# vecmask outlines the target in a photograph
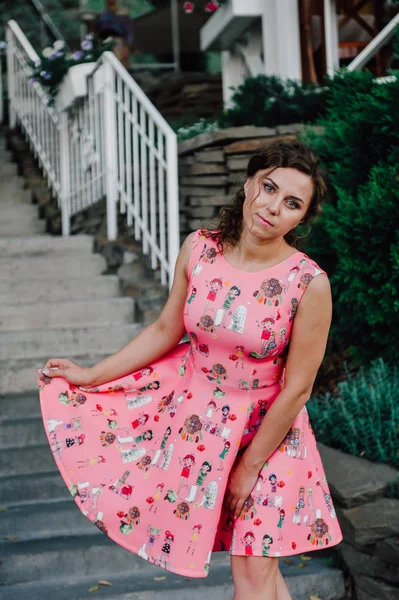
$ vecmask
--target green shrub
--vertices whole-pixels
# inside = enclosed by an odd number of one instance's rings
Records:
[[[317,439],[327,445],[356,456],[362,456],[372,461],[386,463],[399,468],[399,372],[397,366],[389,365],[379,358],[372,361],[367,369],[362,368],[354,375],[349,373],[345,365],[347,380],[338,384],[338,391],[335,397],[328,393],[317,397],[311,397],[307,404],[310,419]]]
[[[386,496],[390,498],[395,498],[399,499],[399,477],[398,477],[390,483]]]
[[[220,127],[216,119],[210,119],[200,118],[199,120],[193,123],[189,123],[187,124],[181,121],[172,123],[170,124],[176,133],[178,142],[195,137],[201,134],[219,130]]]
[[[296,122],[307,123],[312,123],[325,113],[327,99],[329,92],[327,87],[317,87],[311,84],[306,84],[293,80],[283,80],[276,76],[259,75],[259,76],[247,78],[244,83],[237,87],[232,97],[232,107],[223,111],[218,120],[222,128],[234,126],[250,125],[274,127],[278,125],[288,124]]]
[[[326,269],[331,281],[334,305],[333,323],[330,336],[336,345],[349,350],[356,362],[365,364],[380,355],[388,363],[399,359],[399,347],[395,335],[399,328],[399,301],[397,297],[399,286],[399,197],[398,161],[399,157],[399,80],[394,77],[389,83],[377,84],[372,73],[343,73],[329,81],[330,95],[326,116],[317,123],[324,127],[323,136],[309,130],[304,138],[320,155],[327,175],[329,187],[329,201],[324,207],[323,215],[313,228],[312,234],[305,243],[305,250]]]

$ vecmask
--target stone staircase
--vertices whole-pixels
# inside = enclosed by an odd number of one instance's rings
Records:
[[[45,234],[45,224],[37,218],[37,208],[30,203],[31,193],[25,189],[5,148],[4,139],[0,137],[0,421],[2,434],[0,440],[0,599],[5,600],[87,600],[97,597],[112,600],[167,600],[232,598],[232,585],[228,556],[223,553],[214,555],[209,577],[200,581],[173,575],[144,561],[111,541],[80,513],[60,476],[47,442],[41,420],[35,370],[43,365],[50,356],[65,356],[83,365],[93,364],[117,350],[137,334],[143,325],[134,321],[135,301],[128,297],[120,297],[119,275],[103,275],[107,264],[101,255],[92,253],[93,241],[89,235],[76,235],[68,239]],[[342,571],[327,566],[324,558],[296,556],[279,561],[294,600],[309,600],[312,596],[321,600],[340,600],[345,594]]]

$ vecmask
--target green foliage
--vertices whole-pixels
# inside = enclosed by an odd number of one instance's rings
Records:
[[[326,117],[318,121],[324,128],[323,136],[309,130],[304,139],[319,153],[326,171],[329,185],[329,202],[325,205],[322,218],[315,224],[305,250],[326,269],[331,281],[334,305],[334,315],[331,336],[336,344],[349,350],[356,361],[366,363],[378,356],[391,363],[399,359],[399,346],[396,342],[396,332],[399,326],[399,302],[397,298],[399,283],[399,183],[397,165],[399,157],[399,80],[394,77],[386,84],[375,83],[372,73],[344,73],[329,81],[330,94]]]
[[[182,121],[171,123],[172,128],[174,129],[177,135],[178,142],[195,137],[201,134],[219,130],[220,128],[216,119],[208,119],[202,118],[195,122],[196,123],[186,124]]]
[[[390,498],[394,498],[399,499],[399,477],[390,483],[386,496]]]
[[[312,123],[325,113],[327,97],[329,93],[327,87],[317,87],[311,84],[303,84],[294,80],[283,80],[275,76],[258,75],[260,76],[247,78],[235,91],[232,98],[232,107],[224,111],[219,118],[219,123],[222,128],[233,126],[249,125],[274,127],[278,125],[300,122]]]
[[[54,38],[47,28],[40,25],[40,19],[36,10],[32,4],[28,1],[18,2],[14,0],[2,0],[1,4],[0,19],[0,38],[4,38],[7,21],[11,19],[15,20],[21,28],[28,39],[36,50],[45,45],[50,44],[54,41]],[[67,41],[80,39],[80,21],[77,19],[71,19],[67,9],[78,9],[79,5],[79,0],[41,0],[44,7]]]
[[[325,113],[327,99],[329,92],[328,87],[318,87],[291,80],[283,80],[275,76],[258,75],[260,76],[247,78],[244,83],[237,88],[232,98],[233,106],[223,111],[213,119],[202,119],[192,123],[192,117],[186,116],[183,121],[172,124],[173,129],[178,133],[178,142],[191,138],[205,132],[217,130],[235,126],[249,125],[274,127],[278,125],[288,124],[296,122],[313,123],[317,118]]]
[[[394,467],[399,467],[399,372],[396,365],[389,365],[379,358],[372,361],[367,369],[361,368],[355,375],[351,374],[345,363],[346,380],[339,383],[336,398],[329,393],[310,399],[307,404],[310,419],[317,439],[327,445],[356,456],[362,456],[372,461],[390,464]]]

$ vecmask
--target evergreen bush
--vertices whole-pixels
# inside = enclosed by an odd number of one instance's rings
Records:
[[[327,393],[310,399],[306,405],[317,440],[329,446],[350,454],[363,457],[376,462],[389,464],[399,469],[399,372],[397,365],[389,365],[380,358],[372,360],[368,368],[361,367],[355,375],[350,373],[345,363],[346,381],[339,382],[336,396]],[[392,489],[394,496],[398,490]]]
[[[306,84],[293,80],[283,80],[276,76],[259,75],[259,76],[247,78],[242,85],[238,86],[232,98],[232,107],[224,110],[213,118],[196,120],[190,116],[186,116],[178,122],[171,123],[172,128],[177,132],[179,142],[191,138],[205,132],[246,125],[274,127],[281,125],[295,123],[312,123],[326,112],[326,103],[329,92],[328,87],[317,87],[311,84]]]
[[[327,87],[318,87],[312,84],[304,84],[298,81],[290,79],[284,80],[276,76],[259,75],[259,76],[247,78],[241,85],[237,87],[232,97],[232,104],[231,108],[224,110],[219,117],[219,124],[221,128],[246,125],[274,127],[280,125],[300,122],[305,123],[312,123],[324,114],[326,109],[326,101],[330,92]]]
[[[399,326],[399,300],[397,294],[399,287],[399,182],[398,171],[399,147],[399,79],[393,76],[385,83],[377,83],[374,76],[367,72],[344,72],[329,80],[330,95],[327,101],[327,114],[317,123],[323,126],[323,134],[308,130],[304,137],[319,154],[326,172],[329,186],[329,201],[325,204],[322,216],[312,229],[312,234],[305,242],[305,251],[323,266],[329,274],[333,292],[334,316],[330,336],[336,346],[347,349],[358,364],[369,362],[378,355],[388,362],[398,362],[399,352],[396,336]]]

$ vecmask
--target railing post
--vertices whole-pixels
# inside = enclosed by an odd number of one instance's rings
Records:
[[[326,55],[326,69],[328,75],[333,75],[339,67],[339,56],[338,35],[337,4],[336,0],[324,0],[324,19]]]
[[[170,266],[169,281],[169,289],[171,288],[173,281],[175,265],[180,248],[179,206],[178,189],[178,164],[177,159],[178,155],[176,134],[169,132],[166,136],[166,154],[168,166],[167,171],[167,220],[168,248],[168,261]]]
[[[2,123],[4,118],[3,107],[4,92],[3,87],[3,71],[2,67],[3,57],[3,51],[0,47],[0,124]]]
[[[103,75],[104,79],[103,96],[103,114],[104,130],[103,145],[105,172],[105,182],[107,213],[107,236],[109,240],[115,240],[117,237],[117,203],[118,193],[116,188],[117,178],[117,146],[116,109],[114,85],[114,76],[112,66],[105,57],[103,65]]]
[[[70,160],[69,145],[68,122],[68,114],[65,110],[60,113],[59,136],[60,164],[60,199],[62,222],[62,236],[69,236],[70,232]]]
[[[14,58],[13,57],[14,53],[13,42],[13,34],[9,28],[7,28],[6,36],[7,46],[7,81],[9,104],[9,125],[11,129],[15,128],[17,119],[16,118],[16,112],[13,104],[15,96],[15,75],[13,67]]]

